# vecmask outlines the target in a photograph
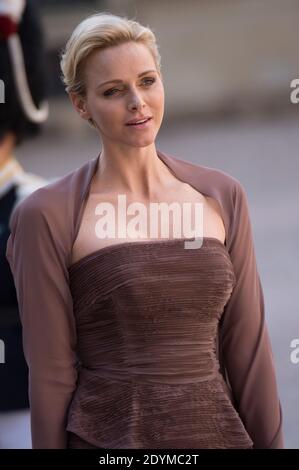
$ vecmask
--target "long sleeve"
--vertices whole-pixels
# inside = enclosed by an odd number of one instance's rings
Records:
[[[235,406],[253,443],[255,448],[283,448],[282,417],[281,407],[278,394],[274,361],[267,326],[265,322],[265,312],[263,292],[257,266],[250,218],[247,197],[242,185],[237,181],[235,192],[235,202],[231,234],[228,247],[236,278],[236,283],[232,294],[222,316],[219,333],[221,353],[226,371],[232,391]]]
[[[32,445],[34,449],[45,448],[66,448],[67,444],[66,426],[68,409],[76,384],[77,375],[75,350],[76,342],[76,333],[72,307],[72,300],[68,283],[68,274],[65,265],[60,234],[61,226],[49,223],[45,208],[40,202],[35,192],[15,208],[10,221],[11,234],[8,240],[6,253],[14,278],[19,306],[20,316],[23,328],[23,346],[26,360],[29,367],[29,393],[31,412]]]

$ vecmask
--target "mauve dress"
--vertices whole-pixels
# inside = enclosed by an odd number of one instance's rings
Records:
[[[72,249],[78,233],[93,177],[99,166],[101,154],[63,177],[37,190],[17,206],[12,215],[6,253],[14,278],[23,330],[23,345],[29,372],[32,442],[34,449],[92,446],[100,448],[156,446],[181,447],[231,447],[272,449],[283,448],[283,416],[279,398],[274,361],[266,320],[263,290],[258,270],[246,191],[239,181],[223,171],[188,162],[157,150],[157,155],[179,181],[186,182],[203,195],[211,198],[219,205],[226,233],[225,246],[218,239],[206,238],[201,249],[184,249],[182,240],[130,241],[124,245],[102,248],[72,265]]]
[[[253,444],[239,416],[232,403],[216,357],[216,339],[218,324],[235,283],[235,275],[226,247],[217,238],[205,237],[200,248],[190,249],[184,248],[184,239],[127,242],[102,248],[82,258],[70,267],[70,283],[77,328],[77,349],[80,362],[79,380],[69,413],[70,448],[97,447],[100,441],[101,447],[120,448],[250,448]]]

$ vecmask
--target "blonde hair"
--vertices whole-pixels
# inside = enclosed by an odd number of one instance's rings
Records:
[[[62,79],[65,85],[65,89],[67,93],[74,92],[82,96],[86,93],[83,71],[85,61],[92,52],[97,49],[101,50],[127,42],[132,41],[144,44],[150,51],[154,59],[158,71],[161,72],[161,58],[153,31],[148,27],[143,26],[134,20],[104,12],[90,16],[77,25],[67,43],[64,50],[61,55],[60,65],[63,74]]]

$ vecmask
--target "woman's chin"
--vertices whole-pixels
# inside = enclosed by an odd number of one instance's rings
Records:
[[[133,142],[130,142],[130,145],[137,148],[142,148],[147,147],[153,144],[154,143],[154,139],[143,139],[141,142],[141,140]]]
[[[135,138],[127,139],[126,142],[128,145],[136,147],[145,147],[151,145],[155,142],[155,136],[151,135],[152,136],[136,136]]]

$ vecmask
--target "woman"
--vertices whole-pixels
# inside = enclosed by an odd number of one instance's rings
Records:
[[[33,448],[283,448],[282,419],[271,347],[265,321],[263,293],[257,268],[246,194],[239,181],[222,171],[187,162],[156,150],[155,139],[162,121],[164,109],[164,91],[158,50],[153,32],[134,21],[108,14],[98,14],[84,20],[74,31],[66,46],[61,63],[66,90],[76,111],[97,130],[102,142],[101,154],[58,181],[38,190],[19,206],[11,221],[11,236],[8,242],[7,255],[16,282],[24,331],[24,350],[30,370],[30,393]],[[142,219],[137,228],[125,220],[113,217],[122,210],[118,196],[123,196],[147,215],[151,203],[175,204],[180,209],[184,202],[203,209],[203,223],[193,234],[199,244],[196,249],[185,249],[185,243],[194,239],[185,235],[174,236],[172,229],[177,225],[178,211],[167,226],[169,235],[166,240],[160,230],[153,238]],[[133,125],[132,121],[150,118],[145,124]]]

